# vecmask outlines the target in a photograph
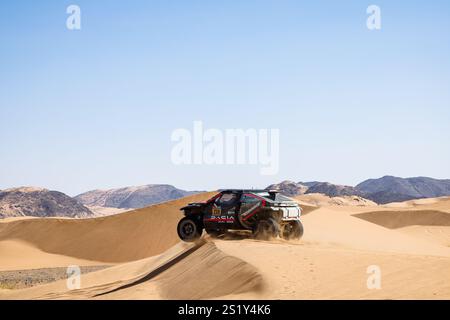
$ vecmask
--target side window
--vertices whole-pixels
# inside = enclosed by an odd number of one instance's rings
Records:
[[[261,201],[261,200],[257,198],[247,194],[244,194],[241,199],[241,202],[244,203],[256,203],[260,201]]]
[[[215,202],[219,205],[230,205],[234,204],[234,203],[236,199],[236,194],[232,193],[226,193],[224,194]]]
[[[241,202],[240,213],[244,215],[249,213],[256,209],[259,205],[261,201],[262,200],[250,194],[244,194],[241,198]]]

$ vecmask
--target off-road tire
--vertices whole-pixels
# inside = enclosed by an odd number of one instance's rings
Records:
[[[297,221],[291,221],[287,223],[283,226],[282,235],[283,238],[287,240],[300,240],[303,235],[303,226],[301,222],[302,221],[295,220]]]
[[[204,229],[200,226],[199,226],[197,222],[189,217],[185,217],[179,221],[177,228],[177,232],[180,239],[186,242],[192,242],[200,238],[203,230]]]
[[[272,218],[268,218],[270,219],[261,220],[259,221],[254,230],[254,237],[259,240],[270,240],[270,239],[278,236],[280,228],[278,222]]]

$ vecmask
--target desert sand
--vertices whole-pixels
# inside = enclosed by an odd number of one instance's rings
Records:
[[[111,216],[88,219],[9,219],[0,222],[0,270],[16,270],[67,266],[111,265],[105,269],[81,275],[81,289],[68,290],[66,279],[25,289],[0,289],[0,299],[450,299],[450,198],[427,199],[381,206],[354,200],[298,199],[304,210],[303,222],[305,233],[301,241],[287,241],[280,239],[269,241],[257,241],[243,234],[231,234],[222,239],[212,239],[205,235],[198,243],[181,243],[176,233],[176,225],[182,216],[179,208],[186,203],[209,199],[215,192],[192,196]],[[367,287],[370,266],[377,266],[381,273],[381,288],[372,290]]]
[[[96,216],[96,217],[107,216],[125,212],[128,211],[129,211],[134,209],[130,209],[114,208],[110,207],[90,206],[86,206],[87,208],[93,212]]]

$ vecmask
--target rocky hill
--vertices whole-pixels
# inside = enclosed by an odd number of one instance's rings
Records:
[[[277,184],[273,184],[267,187],[266,190],[277,190],[281,193],[287,196],[292,197],[304,194],[318,193],[326,195],[330,197],[345,196],[362,196],[362,193],[351,186],[337,185],[326,182],[320,182],[316,181],[310,182],[295,182],[287,180]]]
[[[379,204],[384,204],[394,202],[400,202],[415,199],[440,197],[445,196],[450,196],[450,179],[442,180],[425,177],[402,178],[390,176],[385,176],[378,179],[370,179],[363,182],[354,187],[334,184],[326,182],[299,182],[285,181],[281,183],[272,185],[266,188],[279,190],[282,194],[292,197],[304,194],[322,194],[331,197],[354,196],[371,200]]]
[[[365,194],[365,197],[381,204],[393,202],[397,202],[415,199],[448,196],[450,195],[450,179],[442,180],[425,177],[402,178],[391,176],[385,176],[378,179],[369,179],[357,185],[355,188]]]
[[[309,187],[305,193],[309,194],[312,193],[318,193],[326,195],[330,197],[347,196],[358,196],[363,197],[364,195],[362,192],[353,187],[349,186],[332,184],[327,182],[320,182],[314,184]]]
[[[148,185],[105,190],[95,190],[82,193],[74,198],[83,205],[94,207],[127,208],[142,208],[146,206],[180,198],[189,195],[197,193],[193,191],[187,191],[175,188],[174,186],[162,184],[152,184]]]
[[[280,183],[276,184],[269,185],[266,189],[267,190],[276,190],[285,195],[289,197],[291,197],[303,194],[308,190],[308,187],[305,185],[291,181],[286,180]]]
[[[82,218],[90,217],[95,215],[90,210],[72,198],[63,193],[56,191],[51,191],[43,188],[25,187],[9,189],[0,191],[0,218],[27,216],[40,217],[59,217]]]

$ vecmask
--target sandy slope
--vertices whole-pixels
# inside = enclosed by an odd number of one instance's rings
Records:
[[[307,244],[265,243],[255,244],[247,240],[239,244],[227,242],[218,243],[218,248],[228,254],[232,254],[251,264],[260,266],[259,271],[266,284],[265,290],[261,292],[226,296],[230,299],[254,298],[265,299],[403,299],[431,299],[435,298],[450,299],[450,283],[448,279],[450,267],[450,262],[449,258],[414,255],[384,253]],[[381,273],[381,289],[367,289],[368,267],[373,265],[379,266]]]
[[[323,194],[312,193],[310,194],[303,194],[293,198],[301,203],[316,206],[378,206],[375,202],[358,196],[350,196],[330,197]]]
[[[0,271],[11,270],[19,270],[43,268],[58,267],[66,267],[70,265],[88,266],[93,265],[98,265],[102,264],[95,261],[79,259],[67,256],[47,253],[42,251],[28,243],[18,240],[5,240],[0,242]]]
[[[221,251],[211,242],[203,242],[196,244],[179,243],[160,255],[136,261],[123,264],[82,276],[82,289],[68,290],[65,280],[28,289],[18,290],[6,290],[0,291],[0,298],[17,299],[84,299],[88,298],[99,299],[193,299],[212,298],[254,290],[261,290],[263,285],[262,278],[254,267],[235,257],[227,255]],[[203,279],[198,277],[199,274],[203,275]],[[217,281],[211,281],[214,277]]]
[[[412,226],[405,227],[398,229],[398,230],[406,234],[416,238],[420,238],[446,247],[450,247],[450,226],[428,226],[414,225]]]
[[[305,234],[300,242],[288,242],[278,239],[268,242],[230,237],[225,240],[217,240],[191,244],[180,243],[175,232],[176,223],[180,217],[179,207],[185,203],[209,198],[212,194],[201,194],[134,211],[103,218],[79,220],[55,219],[30,219],[0,222],[0,243],[11,258],[9,264],[13,266],[23,263],[23,257],[15,257],[7,251],[19,240],[38,251],[31,256],[37,261],[39,256],[47,264],[58,263],[58,259],[73,257],[84,261],[118,262],[118,265],[82,276],[82,289],[69,291],[63,281],[22,290],[0,290],[0,297],[10,299],[36,298],[41,299],[111,299],[246,298],[279,299],[368,298],[413,298],[430,299],[439,298],[450,299],[450,248],[447,243],[449,228],[443,225],[450,210],[450,198],[393,206],[371,206],[327,205],[319,207],[309,206],[308,214],[304,216]],[[380,266],[381,277],[381,290],[367,288],[367,268],[372,265]],[[425,236],[408,228],[439,228]],[[419,221],[421,226],[413,226]]]
[[[128,211],[132,210],[134,209],[130,209],[114,208],[110,207],[92,206],[85,206],[94,213],[97,217],[106,216],[122,213]]]
[[[434,209],[443,211],[450,212],[450,208],[448,205],[450,202],[450,197],[439,197],[437,198],[432,198],[418,199],[401,202],[391,203],[383,205],[383,207],[394,208],[409,208],[422,207],[426,206],[430,209]]]
[[[106,262],[123,262],[140,259],[161,253],[177,243],[178,239],[175,227],[182,215],[179,208],[189,202],[202,201],[211,197],[213,193],[199,194],[137,210],[126,212],[122,214],[92,219],[85,219],[81,220],[52,218],[34,219],[20,219],[0,221],[0,240],[18,239],[32,244],[44,252],[64,255],[82,259]]]
[[[389,220],[384,211],[370,211],[366,208],[348,207],[323,207],[304,217],[304,223],[306,232],[303,241],[307,242],[325,244],[337,246],[344,248],[375,251],[399,253],[423,255],[430,255],[450,257],[450,248],[409,236],[405,234],[365,220],[360,216],[368,214],[375,216],[379,213],[382,217],[381,221]],[[408,216],[410,212],[405,212]]]

